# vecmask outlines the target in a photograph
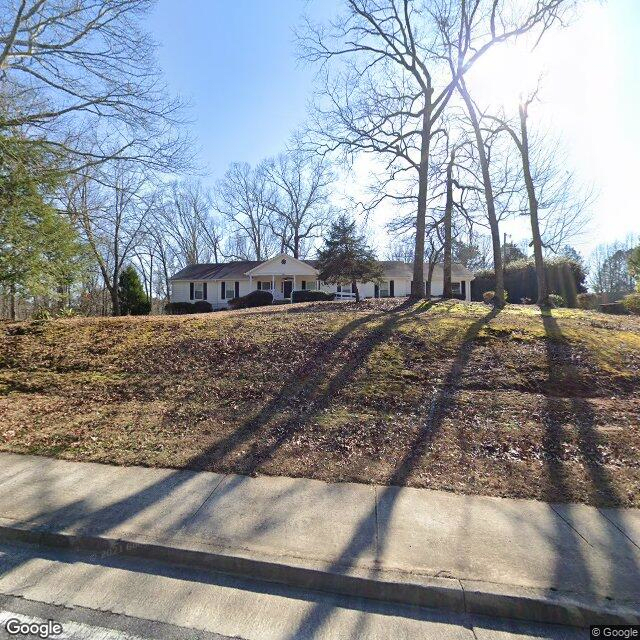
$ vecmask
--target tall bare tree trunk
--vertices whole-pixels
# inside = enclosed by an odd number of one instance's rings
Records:
[[[424,263],[426,220],[426,214],[430,144],[431,132],[431,112],[430,105],[432,89],[426,97],[426,103],[423,118],[421,141],[421,152],[420,165],[418,173],[418,197],[416,221],[416,230],[414,260],[413,279],[411,289],[411,297],[415,299],[423,299],[426,295],[424,280]]]
[[[113,272],[113,282],[109,289],[112,304],[111,315],[114,316],[119,316],[120,314],[119,286],[119,272],[117,268]]]
[[[352,280],[352,290],[355,294],[355,299],[356,303],[360,303],[360,295],[356,280]]]
[[[497,218],[488,161],[477,113],[463,79],[458,86],[466,106],[474,131],[481,168],[489,223],[492,239],[493,258],[496,283],[495,288],[495,304],[500,307],[504,306],[505,301],[504,288],[504,275],[499,226]]]
[[[427,279],[425,283],[425,289],[426,293],[425,296],[427,300],[431,300],[432,290],[432,278],[435,265],[435,262],[430,260],[428,266],[428,274]]]
[[[452,221],[453,199],[453,167],[455,160],[456,147],[452,148],[449,161],[447,165],[446,180],[446,197],[444,217],[444,232],[443,255],[443,299],[449,299],[453,297],[452,290],[451,276],[452,268]]]
[[[16,288],[14,283],[9,285],[9,314],[12,321],[16,321]]]
[[[537,283],[538,305],[547,306],[549,302],[548,298],[549,294],[544,262],[543,251],[538,215],[538,204],[530,165],[527,120],[527,108],[525,104],[520,104],[519,111],[521,134],[521,144],[520,148],[522,159],[523,170],[529,205],[532,236]]]

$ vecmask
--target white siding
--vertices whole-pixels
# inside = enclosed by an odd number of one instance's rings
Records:
[[[190,286],[188,281],[173,281],[171,284],[171,298],[172,302],[189,302]]]

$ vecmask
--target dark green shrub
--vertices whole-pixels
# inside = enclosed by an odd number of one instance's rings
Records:
[[[586,310],[596,309],[598,305],[600,298],[597,293],[581,293],[576,296],[576,300],[578,308]]]
[[[316,290],[301,290],[292,292],[292,303],[316,301],[330,301],[335,298],[335,294]]]
[[[622,302],[627,310],[631,313],[636,315],[640,315],[640,292],[635,292],[625,296]]]
[[[567,307],[566,303],[564,299],[561,295],[555,294],[549,294],[548,296],[549,306],[557,308],[562,307]]]
[[[231,309],[238,309],[254,307],[265,306],[272,304],[273,300],[273,294],[269,291],[259,290],[255,290],[243,296],[229,300],[228,304]]]
[[[213,307],[209,302],[202,300],[197,300],[193,305],[193,313],[207,313],[213,311]]]
[[[195,313],[194,304],[187,302],[172,302],[165,305],[165,313],[169,315],[175,315],[188,314]]]
[[[599,307],[600,312],[616,315],[628,315],[629,311],[625,305],[622,301],[617,301],[617,302],[601,304]]]
[[[120,273],[118,285],[118,292],[120,303],[120,315],[149,315],[151,308],[151,303],[145,292],[138,273],[134,267],[130,265]]]
[[[40,308],[34,312],[31,316],[33,320],[40,321],[49,320],[53,317],[51,313],[48,309],[44,308]]]
[[[575,307],[577,294],[586,292],[585,282],[586,274],[581,263],[573,259],[562,257],[546,260],[545,265],[549,292],[561,295],[569,307]],[[510,293],[511,300],[518,301],[525,297],[537,301],[537,281],[534,260],[528,259],[514,261],[507,264],[504,269],[505,287]],[[484,292],[495,290],[495,276],[492,269],[476,273],[475,279],[471,283],[472,301],[482,301]]]

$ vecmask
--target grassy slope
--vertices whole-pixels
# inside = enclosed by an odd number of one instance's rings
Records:
[[[69,320],[4,325],[0,333],[0,449],[105,462],[286,475],[443,488],[460,492],[640,506],[640,318],[621,318],[563,309],[542,317],[538,308],[510,306],[495,316],[482,304],[443,303],[390,310],[394,302],[361,304],[325,303],[247,312],[227,312],[199,316]]]

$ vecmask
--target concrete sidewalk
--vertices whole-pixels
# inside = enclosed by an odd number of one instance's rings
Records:
[[[314,480],[243,476],[68,462],[0,452],[0,538],[54,544],[155,558],[310,588],[459,611],[584,626],[598,622],[640,622],[640,510],[598,509],[581,505],[551,505],[535,501],[466,496],[430,490],[348,484],[330,484]]]

